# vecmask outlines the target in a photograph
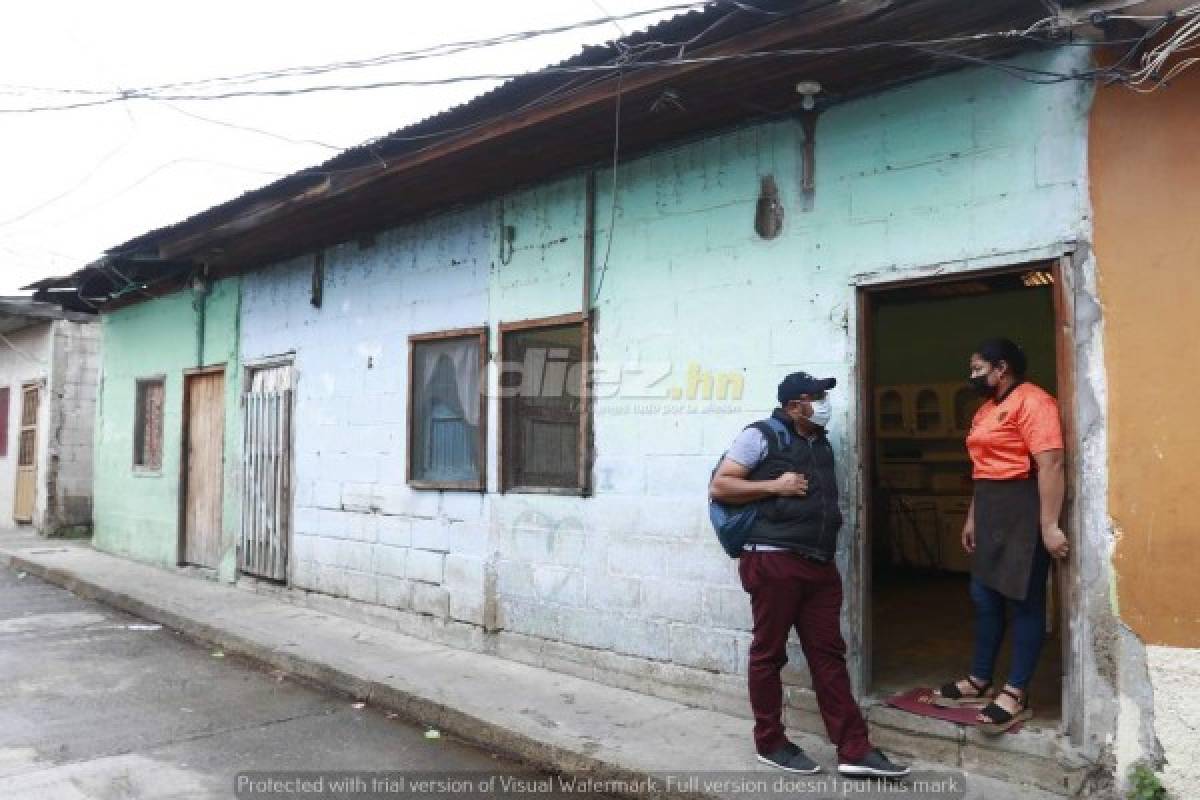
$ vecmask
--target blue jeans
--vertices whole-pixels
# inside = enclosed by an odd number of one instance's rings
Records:
[[[1040,541],[1035,549],[1030,581],[1025,601],[1014,601],[978,582],[975,578],[971,579],[970,594],[975,607],[975,642],[971,673],[978,679],[991,682],[996,658],[1002,644],[1006,629],[1006,605],[1012,602],[1014,636],[1011,666],[1007,684],[1024,691],[1032,678],[1045,638],[1046,589],[1050,557]]]

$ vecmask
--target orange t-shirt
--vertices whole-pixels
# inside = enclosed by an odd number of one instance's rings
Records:
[[[1000,404],[991,398],[981,406],[973,418],[966,445],[973,464],[973,478],[989,480],[1008,480],[1028,478],[1032,470],[1031,455],[1064,447],[1060,418],[1056,399],[1033,383],[1018,384]]]

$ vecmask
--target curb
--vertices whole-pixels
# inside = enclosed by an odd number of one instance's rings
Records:
[[[644,785],[653,778],[662,783],[659,775],[634,769],[538,739],[482,719],[465,710],[338,669],[315,660],[276,650],[213,626],[88,581],[68,571],[46,566],[8,551],[0,550],[0,563],[70,591],[76,595],[160,624],[195,642],[219,647],[222,651],[282,672],[305,683],[348,696],[395,713],[411,723],[435,728],[469,744],[493,751],[501,756],[550,773],[585,777],[595,782],[611,782],[617,788],[607,795],[646,798],[646,792],[620,791],[620,784]],[[684,800],[720,800],[720,794],[663,790],[652,796]]]

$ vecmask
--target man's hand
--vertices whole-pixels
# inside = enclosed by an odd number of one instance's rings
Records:
[[[972,554],[975,550],[975,531],[973,517],[969,514],[967,520],[962,530],[961,537],[962,545],[964,549],[968,554]]]
[[[1065,558],[1069,552],[1069,543],[1065,535],[1057,523],[1044,525],[1042,529],[1042,538],[1045,546],[1050,555],[1057,559]]]
[[[781,496],[806,496],[808,489],[808,480],[804,475],[794,472],[787,472],[772,481],[774,493]]]

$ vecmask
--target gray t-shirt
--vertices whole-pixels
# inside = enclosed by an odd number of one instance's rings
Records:
[[[754,426],[750,426],[740,432],[726,452],[726,456],[746,468],[752,470],[766,457],[768,450],[768,443],[762,432]]]

